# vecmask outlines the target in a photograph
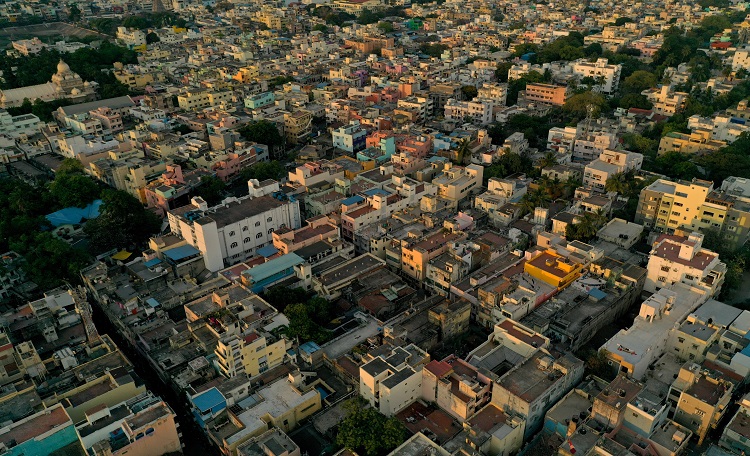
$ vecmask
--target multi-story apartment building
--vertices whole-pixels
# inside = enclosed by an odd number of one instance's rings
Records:
[[[492,110],[492,105],[476,98],[472,101],[458,101],[454,99],[450,99],[445,103],[444,110],[445,119],[462,122],[466,119],[471,119],[471,122],[483,125],[488,125],[493,121]]]
[[[583,185],[601,193],[605,191],[605,185],[608,179],[614,175],[632,170],[639,170],[643,162],[643,154],[622,150],[607,149],[600,154],[599,158],[585,166],[583,180]]]
[[[696,363],[690,362],[681,368],[677,378],[673,383],[670,392],[671,397],[679,390],[679,397],[677,401],[674,416],[674,421],[684,426],[697,435],[701,445],[710,430],[715,429],[729,407],[736,384],[720,372],[708,370]]]
[[[712,130],[695,129],[689,134],[677,132],[670,132],[661,138],[658,149],[658,155],[661,155],[672,152],[676,152],[686,154],[693,154],[714,152],[726,146],[728,144],[724,141],[712,139]]]
[[[258,248],[268,245],[272,242],[272,233],[279,228],[299,228],[301,224],[299,201],[280,192],[278,183],[270,180],[259,184],[257,180],[252,180],[248,183],[249,195],[239,199],[227,199],[224,203],[209,208],[201,198],[194,198],[190,204],[168,212],[168,217],[171,231],[199,250],[203,254],[206,266],[210,271],[217,271],[227,266],[254,256]]]
[[[254,331],[243,335],[233,334],[219,339],[215,351],[218,366],[221,374],[230,378],[242,374],[252,377],[256,376],[283,363],[287,358],[286,352],[292,348],[292,342],[283,337],[277,337],[265,332]]]
[[[359,121],[352,121],[347,125],[336,129],[331,132],[333,143],[333,147],[351,153],[357,152],[365,149],[366,147],[367,131],[362,128]]]
[[[421,397],[422,391],[422,370],[424,366],[430,359],[429,355],[414,344],[410,344],[404,347],[393,348],[391,352],[374,356],[367,355],[368,360],[360,367],[359,394],[368,402],[386,416],[393,416]]]
[[[479,165],[472,164],[465,167],[457,167],[448,163],[444,165],[443,173],[434,179],[432,183],[437,187],[437,196],[449,201],[454,208],[458,207],[458,203],[468,197],[472,191],[476,191],[481,187],[482,183],[484,167]]]
[[[534,83],[526,84],[525,99],[529,102],[533,102],[553,105],[554,106],[563,106],[570,95],[569,87],[565,86],[561,86],[550,84]]]
[[[504,83],[483,83],[481,87],[478,88],[477,98],[482,101],[497,106],[504,106],[506,103],[508,89],[508,85]]]
[[[653,111],[658,114],[671,117],[672,116],[683,109],[684,109],[689,93],[671,91],[671,87],[668,85],[664,85],[660,88],[647,89],[642,92],[653,105]]]
[[[741,69],[750,70],[750,45],[747,44],[737,49],[731,59],[732,70],[736,71]]]
[[[118,27],[116,34],[116,38],[126,46],[130,49],[145,47],[146,43],[146,33],[139,29],[124,27]]]
[[[465,239],[467,234],[461,232],[447,233],[440,230],[426,235],[415,240],[413,239],[393,240],[390,245],[386,246],[386,261],[389,266],[401,270],[405,274],[421,282],[427,278],[427,264],[433,259],[446,252],[452,243]]]
[[[599,91],[607,94],[611,94],[617,90],[619,84],[622,66],[619,64],[610,64],[606,58],[599,58],[594,62],[590,62],[585,59],[579,59],[572,64],[572,72],[581,79],[586,78],[592,78],[596,81],[595,86]]]
[[[492,394],[492,378],[474,366],[454,355],[452,355],[441,361],[433,360],[422,368],[422,388],[421,399],[433,403],[463,423],[490,402]]]
[[[569,127],[553,127],[548,131],[547,148],[554,151],[563,154],[572,152],[576,139],[578,136],[578,131],[576,127]]]
[[[694,231],[687,237],[666,234],[662,234],[654,243],[649,258],[646,281],[644,285],[644,291],[654,292],[663,287],[669,287],[673,284],[678,282],[704,291],[710,296],[717,294],[720,290],[726,275],[726,264],[720,261],[718,254],[702,247],[703,234]]]
[[[492,397],[491,402],[504,411],[514,413],[522,417],[526,422],[525,438],[529,437],[539,430],[545,414],[557,401],[571,390],[583,378],[584,362],[567,353],[557,359],[545,349],[539,348],[532,356],[517,364],[493,383]]]
[[[305,110],[295,110],[297,111],[284,113],[284,132],[288,143],[292,145],[303,143],[312,132],[312,112]]]
[[[296,168],[288,173],[288,179],[290,183],[305,187],[313,187],[317,185],[325,183],[332,184],[338,179],[344,178],[344,170],[341,165],[324,160],[313,162],[308,162]]]
[[[729,110],[724,114],[717,114],[712,117],[702,117],[698,115],[694,115],[688,118],[688,128],[692,130],[705,130],[710,132],[710,138],[717,141],[725,141],[729,143],[733,142],[739,138],[743,133],[750,131],[750,125],[746,122],[746,118],[741,117],[742,108],[747,109],[747,99],[743,102],[738,103],[738,108]]]
[[[659,232],[673,233],[678,229],[686,231],[712,229],[721,233],[725,241],[735,245],[743,245],[750,234],[750,180],[731,176],[724,180],[720,189],[714,190],[711,182],[694,179],[692,182],[658,180],[641,191],[635,221],[642,224],[648,229]]]
[[[177,96],[178,106],[182,109],[190,111],[200,110],[211,107],[218,107],[228,105],[232,100],[233,94],[231,91],[199,90],[189,90]]]
[[[410,96],[410,97],[399,99],[397,103],[397,109],[414,113],[414,121],[418,123],[423,122],[433,115],[434,103],[431,98],[424,96]]]
[[[658,179],[650,185],[644,188],[640,193],[638,206],[634,222],[643,224],[645,228],[659,232],[673,233],[677,229],[688,229],[692,226],[694,217],[701,213],[700,209],[713,187],[712,182],[696,179],[689,181],[670,181],[662,179]]]

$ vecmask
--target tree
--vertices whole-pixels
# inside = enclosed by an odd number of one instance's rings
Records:
[[[252,122],[240,128],[239,132],[245,139],[268,146],[271,151],[283,145],[283,139],[274,123],[266,120],[261,120],[259,121]]]
[[[328,28],[326,25],[322,24],[316,24],[312,29],[312,31],[319,31],[325,34],[328,33]]]
[[[627,109],[633,108],[646,109],[651,109],[653,105],[646,96],[641,94],[630,93],[625,95],[620,99],[618,104],[620,108]]]
[[[379,29],[385,33],[392,33],[394,30],[393,24],[390,22],[379,22],[377,26],[378,28]]]
[[[616,376],[615,370],[610,366],[610,362],[607,350],[602,349],[598,351],[590,350],[585,358],[585,366],[587,375],[594,375],[606,381],[612,381]]]
[[[291,288],[284,286],[275,286],[266,290],[263,294],[263,298],[276,308],[279,312],[283,312],[288,305],[295,303],[303,303],[310,299],[310,294],[302,288]]]
[[[601,112],[603,108],[607,103],[606,99],[600,94],[589,91],[588,91],[574,95],[568,99],[563,107],[563,110],[579,119],[589,116],[593,118],[597,118]]]
[[[595,237],[599,229],[603,226],[607,219],[605,215],[599,211],[598,213],[587,212],[576,221],[567,225],[566,227],[565,236],[568,241],[578,240],[586,243]]]
[[[499,82],[508,82],[508,76],[510,69],[514,64],[513,62],[499,62],[495,71],[495,75]]]
[[[545,168],[556,165],[558,163],[556,153],[552,151],[548,151],[544,156],[539,162],[539,167],[541,168]]]
[[[332,332],[322,326],[329,324],[331,317],[331,306],[329,302],[322,298],[316,297],[304,302],[291,303],[285,308],[284,313],[290,321],[285,332],[289,338],[300,340],[300,342],[307,341],[313,341],[319,344],[323,344],[332,338]]]
[[[256,179],[259,181],[270,179],[277,180],[282,177],[285,171],[284,167],[277,161],[269,161],[267,162],[260,162],[242,170],[240,173],[240,180],[245,181],[252,179]]]
[[[77,4],[73,4],[68,6],[68,19],[72,22],[79,22],[82,16],[81,10],[78,8]]]
[[[60,165],[56,171],[56,175],[58,176],[66,174],[84,174],[84,169],[83,164],[79,160],[72,158],[65,158]]]
[[[209,206],[213,206],[219,203],[223,199],[226,186],[225,182],[215,176],[204,176],[200,178],[201,183],[197,190],[197,195],[203,198],[207,202]]]
[[[62,207],[84,207],[91,203],[99,196],[100,188],[92,179],[85,175],[77,173],[65,173],[57,175],[55,179],[50,185],[49,191]]]
[[[637,70],[623,80],[622,88],[627,91],[640,94],[644,90],[657,86],[657,79],[656,75],[648,71],[642,70]]]
[[[348,401],[344,406],[348,414],[339,424],[336,443],[348,449],[367,456],[377,456],[387,454],[404,442],[406,437],[406,428],[394,417],[388,418],[375,409],[366,405],[363,399],[357,397]]]
[[[476,87],[471,85],[465,85],[461,87],[461,91],[465,100],[471,100],[475,98],[478,94],[478,91]]]
[[[147,211],[137,199],[128,193],[118,190],[107,189],[102,192],[101,198],[103,202],[99,217],[90,221],[85,225],[84,230],[90,237],[90,246],[94,252],[102,252],[117,248],[129,247],[135,244],[142,243],[159,231],[162,222],[154,213]]]
[[[160,42],[160,39],[158,35],[154,32],[149,32],[146,36],[146,42],[147,44],[151,44]]]
[[[49,232],[37,232],[29,232],[10,244],[11,248],[24,256],[25,260],[23,267],[28,277],[42,289],[47,290],[62,285],[63,281],[77,282],[80,270],[88,264],[88,255],[83,251],[74,248],[66,242],[56,238]]]

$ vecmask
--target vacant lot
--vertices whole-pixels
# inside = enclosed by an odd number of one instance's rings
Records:
[[[81,28],[68,24],[60,22],[11,27],[0,29],[0,46],[5,47],[12,41],[22,39],[29,39],[34,37],[38,37],[43,41],[48,42],[45,38],[64,37],[70,41],[87,36],[98,36],[104,37],[108,36],[95,31]]]

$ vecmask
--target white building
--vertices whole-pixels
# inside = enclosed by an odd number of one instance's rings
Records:
[[[607,179],[618,173],[626,172],[632,170],[639,170],[643,162],[643,154],[622,150],[605,149],[600,155],[599,158],[593,161],[586,166],[584,170],[583,185],[598,192],[605,192],[605,186]]]
[[[731,60],[732,69],[736,71],[741,69],[750,70],[750,45],[746,45],[736,51],[733,56]]]
[[[349,125],[343,126],[331,132],[333,144],[333,147],[351,153],[360,151],[366,148],[367,131],[361,128],[360,122],[355,120],[350,122]]]
[[[122,42],[126,46],[131,49],[137,47],[146,45],[146,33],[138,29],[131,28],[125,27],[118,27],[116,34],[116,38]]]
[[[444,115],[447,120],[455,120],[460,122],[469,117],[473,123],[477,124],[486,125],[492,122],[492,104],[479,101],[476,97],[473,101],[458,101],[454,99],[449,99],[446,103],[444,109]]]
[[[589,77],[597,80],[596,86],[602,93],[610,94],[617,90],[619,84],[622,66],[619,64],[609,64],[607,58],[600,58],[595,62],[590,62],[585,59],[578,59],[572,66],[572,73],[581,78],[585,78]]]
[[[203,254],[206,266],[210,271],[214,272],[232,264],[245,260],[254,256],[258,248],[272,244],[272,233],[279,228],[297,229],[302,225],[299,204],[297,200],[280,192],[278,182],[268,180],[260,183],[256,180],[248,181],[249,195],[240,199],[228,198],[218,205],[210,208],[201,198],[194,198],[190,204],[170,211],[168,215],[171,231],[185,240]]]
[[[639,314],[630,328],[621,330],[600,348],[606,351],[610,364],[619,371],[627,374],[638,380],[642,379],[646,373],[649,365],[662,356],[672,333],[686,317],[708,299],[708,295],[692,287],[678,282],[669,289],[663,288],[659,290],[642,303]]]
[[[14,138],[18,138],[24,135],[32,135],[39,132],[44,123],[36,116],[32,114],[25,114],[17,116],[11,116],[5,109],[0,109],[0,134],[4,134]]]
[[[692,130],[701,129],[706,130],[711,132],[711,139],[719,141],[733,142],[739,138],[743,133],[750,131],[750,126],[743,121],[737,122],[734,117],[726,114],[718,114],[713,117],[702,117],[696,114],[688,118],[688,128]]]
[[[677,282],[702,290],[711,296],[719,292],[724,281],[727,268],[716,253],[702,247],[703,234],[694,231],[688,237],[666,234],[660,235],[654,243],[650,253],[644,290],[650,292],[654,292],[663,287],[669,287]]]
[[[360,395],[374,407],[387,416],[393,416],[421,397],[422,383],[422,368],[429,360],[429,355],[413,344],[403,347],[396,347],[390,354],[377,356],[360,366]]]

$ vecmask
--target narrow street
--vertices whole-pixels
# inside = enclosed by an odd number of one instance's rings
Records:
[[[176,392],[162,381],[144,358],[120,335],[101,309],[96,303],[92,303],[93,319],[99,333],[109,335],[131,362],[137,375],[142,378],[148,389],[166,401],[175,413],[181,435],[181,440],[183,447],[183,453],[187,456],[207,456],[220,454],[217,448],[210,444],[199,427],[192,418],[191,413],[184,398],[179,397]]]

